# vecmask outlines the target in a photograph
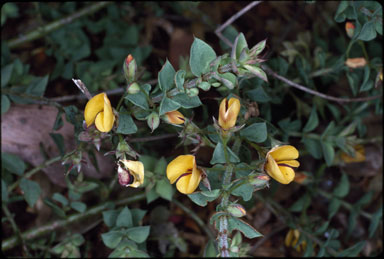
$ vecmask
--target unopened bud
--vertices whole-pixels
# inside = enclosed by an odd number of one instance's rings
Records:
[[[186,92],[189,97],[193,97],[198,95],[199,93],[199,89],[195,88],[190,88],[192,89],[187,89],[187,90]]]
[[[165,121],[171,124],[180,125],[178,124],[183,124],[185,122],[185,118],[183,114],[178,111],[174,110],[176,111],[167,112],[164,117]]]
[[[152,112],[149,116],[148,114],[147,121],[147,123],[152,132],[158,127],[160,123],[160,119],[158,114],[156,112]]]
[[[138,94],[136,93],[140,92],[140,86],[135,82],[133,83],[129,85],[128,84],[127,90],[128,94]]]
[[[351,22],[346,22],[345,27],[346,32],[349,38],[352,38],[354,34],[355,29],[355,25]]]
[[[242,205],[238,204],[230,204],[227,209],[227,210],[232,216],[237,217],[242,217],[246,215],[246,211]]]
[[[128,83],[131,83],[135,81],[135,78],[137,70],[137,65],[135,60],[131,54],[129,54],[124,61],[123,67],[124,75]]]
[[[268,181],[269,183],[270,177],[268,175],[264,175],[264,174],[262,175],[251,175],[249,178],[249,183],[253,185],[254,187],[259,189],[268,186]]]

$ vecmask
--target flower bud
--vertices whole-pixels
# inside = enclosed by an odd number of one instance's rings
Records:
[[[227,210],[232,216],[237,217],[242,217],[246,215],[246,211],[242,205],[238,204],[230,204],[227,209]]]
[[[256,188],[263,188],[267,186],[269,186],[268,185],[270,178],[268,175],[264,175],[264,174],[262,175],[251,175],[249,178],[249,183],[253,185]]]
[[[129,54],[126,58],[124,62],[123,67],[124,75],[128,83],[131,83],[135,81],[135,78],[137,70],[137,65],[135,60],[131,54]]]
[[[352,38],[354,34],[355,26],[352,22],[346,22],[345,27],[346,32],[348,36],[348,37]]]
[[[152,132],[158,127],[160,123],[160,119],[158,114],[156,112],[152,112],[149,116],[148,114],[147,121],[147,123]]]
[[[195,88],[190,88],[192,89],[187,89],[187,90],[186,92],[189,97],[193,97],[198,95],[199,93],[199,89]]]
[[[136,93],[140,92],[140,86],[135,82],[127,86],[127,93],[130,94],[138,94]]]
[[[349,67],[350,68],[354,69],[357,68],[364,67],[367,63],[366,59],[362,57],[358,58],[349,58],[345,61],[345,65]]]

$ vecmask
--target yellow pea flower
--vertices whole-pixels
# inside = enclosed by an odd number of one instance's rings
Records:
[[[112,109],[110,101],[105,93],[100,93],[89,100],[86,105],[84,112],[84,117],[88,128],[94,123],[97,129],[102,132],[108,132],[112,129],[115,119]]]
[[[124,186],[137,188],[138,187],[144,183],[144,166],[142,162],[138,161],[133,161],[124,159],[120,159],[118,162],[118,173],[119,183]]]
[[[297,149],[290,145],[285,145],[281,146],[278,146],[272,149],[267,153],[266,158],[267,160],[265,165],[265,169],[268,174],[277,181],[283,184],[288,184],[294,179],[295,175],[294,168],[298,167],[301,164],[296,160],[299,156],[299,153]]]
[[[340,155],[340,158],[346,163],[362,162],[365,161],[365,151],[364,146],[360,145],[355,145],[354,148],[355,152],[355,156],[353,157],[352,157],[346,153],[342,152]]]
[[[221,101],[219,109],[219,124],[222,129],[227,130],[235,126],[240,109],[240,103],[239,99],[235,98],[230,98],[229,100],[225,98]]]
[[[295,247],[299,239],[300,235],[300,234],[299,230],[295,229],[290,229],[287,234],[285,238],[285,245],[288,247]],[[306,241],[302,241],[296,248],[297,251],[300,252],[305,250],[306,246]]]
[[[168,112],[165,114],[165,118],[168,123],[179,125],[179,124],[183,124],[185,121],[184,115],[178,111],[176,110],[174,111]]]
[[[167,177],[171,184],[176,183],[176,187],[178,191],[184,194],[190,194],[194,192],[198,186],[201,180],[201,174],[202,174],[201,170],[197,168],[195,160],[195,156],[191,155],[180,155],[169,163],[166,170]]]

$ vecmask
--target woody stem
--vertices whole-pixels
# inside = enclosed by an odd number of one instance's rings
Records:
[[[228,238],[228,215],[224,215],[220,217],[219,222],[219,231],[218,235],[220,256],[223,257],[229,257]],[[232,176],[233,168],[233,167],[230,163],[228,154],[227,149],[228,138],[226,136],[222,138],[223,142],[224,154],[226,162],[226,170],[224,174],[223,181],[223,189],[226,189],[229,184],[230,184]],[[228,207],[229,199],[230,194],[226,191],[224,191],[221,202],[221,207],[224,211]]]

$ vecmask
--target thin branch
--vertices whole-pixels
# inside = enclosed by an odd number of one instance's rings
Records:
[[[153,136],[139,138],[127,139],[127,141],[131,143],[138,142],[147,142],[160,140],[169,138],[173,138],[179,136],[176,134],[163,134],[165,135]]]
[[[215,239],[214,235],[209,227],[199,218],[194,211],[183,205],[182,203],[175,199],[173,199],[172,202],[178,206],[180,208],[187,213],[187,215],[191,217],[201,228],[207,234],[210,239],[215,240]]]
[[[106,6],[113,2],[100,2],[98,3],[94,3],[88,6],[73,14],[61,19],[48,24],[43,27],[39,27],[35,30],[24,35],[12,39],[7,42],[9,49],[14,48],[19,46],[27,42],[35,40],[42,37],[47,34],[55,30],[56,30],[65,25],[71,23],[75,20],[92,13]]]
[[[262,2],[260,1],[254,1],[243,8],[238,12],[228,19],[225,23],[220,26],[215,30],[215,34],[229,46],[232,47],[233,45],[227,38],[222,35],[221,31],[231,24],[241,16],[260,3]]]
[[[363,102],[380,98],[383,96],[381,95],[371,96],[367,97],[355,98],[340,98],[332,96],[327,95],[313,90],[301,85],[294,82],[284,77],[279,75],[275,72],[265,65],[262,65],[263,70],[264,70],[270,75],[284,82],[290,86],[294,87],[305,92],[321,97],[321,98],[341,103],[352,102]]]
[[[28,230],[21,234],[22,238],[26,241],[42,237],[48,234],[61,228],[67,227],[73,223],[83,220],[91,216],[100,214],[104,210],[111,208],[111,200],[102,204],[92,208],[87,211],[83,213],[78,213],[74,215],[70,216],[66,219],[58,220],[54,221],[42,226]],[[143,192],[127,198],[113,202],[118,206],[129,204],[145,199],[146,194]],[[17,236],[12,236],[12,237],[2,241],[2,252],[11,249],[19,244]]]

